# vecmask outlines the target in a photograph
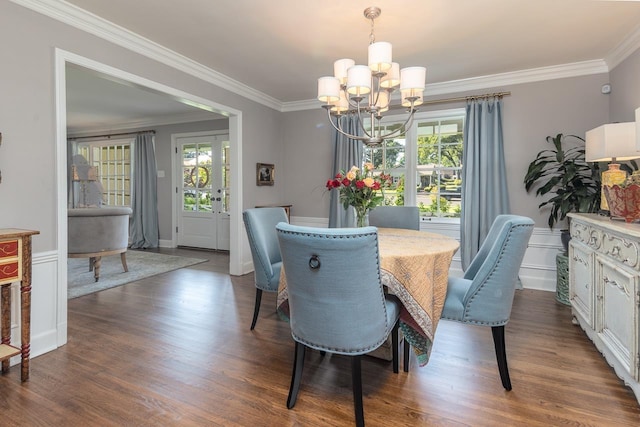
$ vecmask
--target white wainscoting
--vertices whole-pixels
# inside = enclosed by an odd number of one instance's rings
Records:
[[[32,254],[32,279],[31,302],[31,323],[30,356],[32,358],[53,350],[66,343],[66,300],[60,305],[58,298],[59,294],[58,277],[58,257],[56,251]],[[11,288],[11,344],[17,347],[21,348],[20,299],[20,284],[16,281]],[[19,355],[12,358],[10,362],[12,366],[20,363],[21,359]],[[65,312],[64,321],[60,321],[62,308]]]
[[[562,251],[562,247],[559,230],[551,230],[547,228],[534,228],[520,271],[520,278],[524,288],[556,292],[556,255]],[[420,230],[443,234],[459,240],[460,232],[458,223],[452,222],[422,221]],[[291,217],[291,223],[296,225],[316,227],[328,227],[328,218],[298,217]],[[462,272],[460,253],[459,250],[454,256],[450,271],[452,275],[461,276]]]

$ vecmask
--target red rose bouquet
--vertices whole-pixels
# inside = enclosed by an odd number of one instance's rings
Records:
[[[383,202],[384,198],[382,191],[390,186],[391,179],[390,175],[383,174],[375,175],[373,173],[374,166],[370,163],[365,163],[362,171],[354,165],[348,172],[341,171],[334,178],[327,181],[326,186],[328,190],[338,189],[340,193],[340,200],[346,210],[350,206],[355,208],[357,220],[357,226],[361,227],[365,225],[366,215],[368,211],[379,205]]]

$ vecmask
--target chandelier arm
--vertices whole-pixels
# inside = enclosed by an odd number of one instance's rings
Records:
[[[369,103],[371,107],[376,106],[378,102],[379,95],[379,79],[376,79],[373,73],[372,72],[371,81],[371,93],[369,99]],[[376,90],[374,92],[374,85],[377,81],[378,82],[375,86]]]
[[[359,97],[351,96],[350,97],[345,87],[344,91],[345,97],[346,98],[349,105],[354,108],[359,108],[359,105],[362,99],[363,98]]]
[[[360,106],[360,104],[358,104],[357,109],[357,116],[358,124],[360,129],[363,133],[363,136],[362,140],[366,140],[372,138],[372,133],[369,133],[364,125],[364,123],[362,119],[362,112]],[[365,139],[364,136],[365,136],[367,137]],[[372,130],[373,132],[373,127]]]
[[[326,108],[328,115],[329,121],[335,130],[350,139],[358,140],[360,141],[364,141],[368,138],[361,136],[349,134],[348,132],[345,132],[339,124],[339,119],[337,120],[338,124],[337,126],[333,121],[333,116],[331,115],[330,108]]]
[[[402,125],[395,130],[385,135],[383,135],[379,136],[383,139],[392,138],[406,132],[406,129],[411,126],[412,123],[414,118],[414,115],[417,110],[412,108],[409,116]]]

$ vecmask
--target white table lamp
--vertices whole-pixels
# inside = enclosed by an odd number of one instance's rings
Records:
[[[620,169],[620,164],[616,162],[619,160],[630,160],[640,157],[640,151],[638,151],[636,136],[636,122],[626,122],[624,123],[618,123],[606,124],[586,132],[585,159],[588,162],[610,161],[608,170],[602,172],[602,187],[625,183],[627,175],[625,171]],[[605,210],[609,210],[608,204],[603,189],[601,195],[601,209]]]

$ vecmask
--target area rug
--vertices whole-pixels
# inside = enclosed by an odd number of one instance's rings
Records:
[[[203,259],[183,257],[138,250],[128,250],[126,256],[128,272],[124,272],[120,255],[102,257],[99,282],[95,282],[94,274],[89,269],[89,258],[68,258],[68,300],[85,295],[107,289],[123,285],[127,283],[170,271],[201,263],[208,260]]]

